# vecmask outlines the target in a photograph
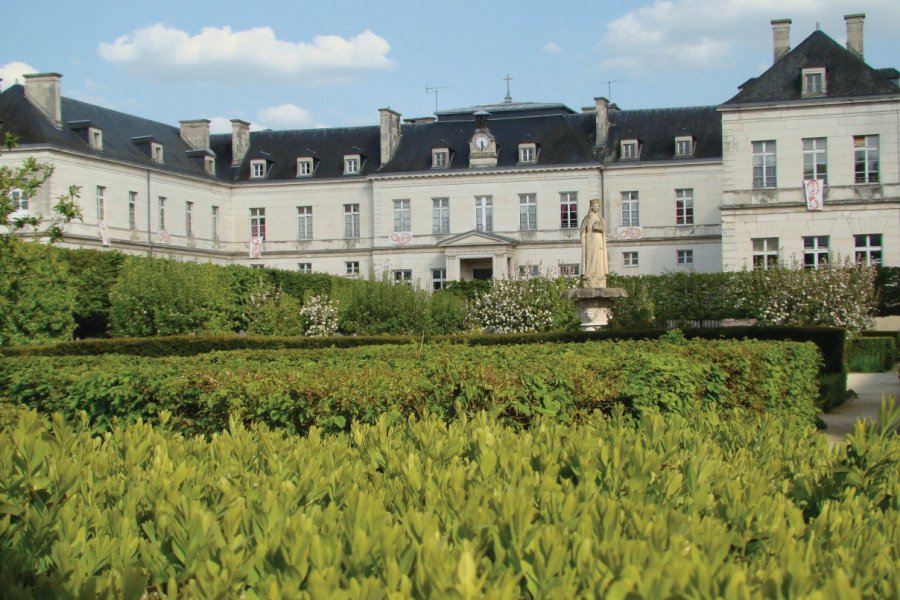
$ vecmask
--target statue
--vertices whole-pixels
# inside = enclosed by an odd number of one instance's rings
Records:
[[[608,270],[605,225],[603,218],[600,212],[600,199],[591,199],[590,204],[590,210],[583,220],[580,227],[581,247],[581,275],[582,287],[589,288],[605,288]]]

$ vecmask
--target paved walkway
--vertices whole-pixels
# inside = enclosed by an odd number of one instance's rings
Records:
[[[892,395],[900,403],[900,380],[896,369],[881,373],[850,373],[848,377],[848,388],[853,390],[857,393],[857,397],[850,400],[826,413],[819,415],[827,425],[827,429],[822,432],[833,443],[843,442],[847,434],[852,432],[857,419],[861,418],[874,421],[877,417],[883,396],[887,397]]]

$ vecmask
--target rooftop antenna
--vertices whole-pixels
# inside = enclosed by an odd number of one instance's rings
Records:
[[[604,80],[600,81],[590,82],[590,84],[604,83],[607,84],[608,91],[607,94],[607,99],[612,105],[612,96],[611,92],[612,88],[612,84],[615,83],[626,82],[626,80]]]
[[[434,93],[435,99],[435,114],[438,110],[438,94],[440,90],[447,89],[452,89],[452,86],[429,86],[426,82],[425,90],[427,94]]]
[[[506,81],[506,95],[503,101],[508,104],[512,102],[512,98],[510,92],[510,82],[513,78],[507,73],[506,77],[502,78]]]

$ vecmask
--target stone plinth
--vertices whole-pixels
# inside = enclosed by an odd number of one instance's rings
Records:
[[[577,315],[581,323],[582,331],[595,331],[605,327],[608,323],[610,310],[617,298],[624,298],[628,296],[626,290],[619,288],[573,288],[562,292],[562,298],[573,299],[576,305]]]

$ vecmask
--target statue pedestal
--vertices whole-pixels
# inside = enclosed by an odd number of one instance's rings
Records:
[[[604,328],[608,323],[610,310],[617,298],[623,298],[628,296],[626,290],[619,288],[607,288],[603,287],[595,288],[574,288],[564,291],[561,296],[567,299],[573,299],[576,305],[577,315],[581,323],[582,331],[594,331]]]

